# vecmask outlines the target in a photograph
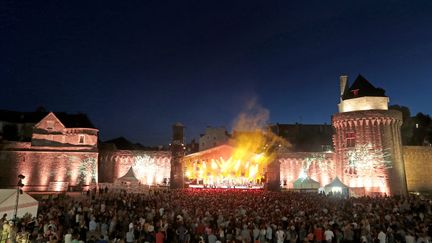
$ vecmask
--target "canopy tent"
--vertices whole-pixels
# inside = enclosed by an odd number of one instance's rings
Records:
[[[140,180],[138,179],[137,178],[134,172],[132,167],[131,166],[127,173],[123,176],[117,179],[116,179],[115,183],[118,184],[134,185],[138,185],[140,184]]]
[[[7,213],[7,219],[9,220],[13,219],[16,205],[16,201],[17,191],[16,189],[0,189],[0,217]],[[18,206],[17,217],[20,218],[29,213],[32,217],[37,217],[38,207],[38,201],[26,193],[24,192],[21,194],[19,194],[19,201]]]
[[[339,193],[344,194],[348,193],[348,191],[349,187],[344,184],[343,183],[337,176],[333,179],[333,181],[328,184],[324,186],[324,190],[326,194],[331,193],[329,192],[335,193]]]
[[[314,180],[308,176],[305,178],[299,178],[293,182],[293,185],[294,189],[317,189],[320,187],[320,183]]]

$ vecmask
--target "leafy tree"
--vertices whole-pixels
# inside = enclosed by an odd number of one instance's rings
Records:
[[[14,124],[8,125],[10,124],[3,126],[3,137],[5,140],[12,141],[18,141],[18,129],[16,125]]]
[[[388,108],[392,110],[397,110],[402,112],[403,120],[404,123],[411,118],[411,113],[408,107],[404,106],[396,105],[392,105]]]
[[[426,114],[419,113],[415,116],[411,116],[411,113],[408,107],[397,105],[391,105],[389,109],[401,111],[403,118],[403,124],[401,128],[402,141],[403,145],[408,145],[421,146],[432,142],[432,120],[430,116]]]
[[[430,137],[432,129],[432,120],[430,116],[422,113],[418,113],[413,119],[415,123],[415,126],[412,139],[412,144],[415,145],[424,145],[425,142],[431,142]]]
[[[397,105],[393,105],[388,108],[392,110],[397,110],[401,112],[402,112],[402,117],[403,123],[401,127],[402,144],[405,145],[411,145],[413,134],[414,129],[415,127],[415,123],[411,117],[411,113],[408,107],[404,106]]]

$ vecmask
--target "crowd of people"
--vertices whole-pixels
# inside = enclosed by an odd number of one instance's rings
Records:
[[[176,242],[180,243],[195,242],[207,242],[211,243],[222,242],[280,243],[313,242],[373,242],[388,243],[399,242],[416,243],[431,242],[432,230],[432,201],[418,196],[400,197],[376,197],[344,198],[313,193],[281,192],[272,192],[261,190],[196,189],[154,191],[144,194],[114,193],[102,190],[84,197],[61,197],[41,200],[37,217],[24,217],[15,224],[11,224],[3,217],[0,222],[5,233],[21,242],[63,242],[70,243],[87,242],[91,243],[124,242]]]

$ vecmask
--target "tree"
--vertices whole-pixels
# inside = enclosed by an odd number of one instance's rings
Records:
[[[431,117],[420,112],[414,117],[413,118],[414,124],[415,122],[414,129],[412,140],[412,144],[420,146],[425,144],[426,141],[426,143],[430,143],[432,128],[432,121]]]
[[[404,106],[397,105],[393,105],[388,108],[391,110],[397,110],[401,112],[402,114],[402,119],[403,123],[401,127],[402,144],[405,145],[412,145],[413,134],[415,126],[415,122],[413,120],[411,116],[411,113],[408,107]]]
[[[389,106],[389,109],[392,110],[397,110],[401,112],[402,112],[403,120],[404,123],[411,118],[411,113],[408,107],[404,106],[396,105],[393,105]]]
[[[18,141],[19,137],[18,136],[18,129],[16,125],[14,124],[8,124],[3,126],[3,137],[5,140],[12,141]]]

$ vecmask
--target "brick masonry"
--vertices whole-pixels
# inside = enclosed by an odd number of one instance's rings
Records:
[[[150,173],[145,167],[149,168],[153,165],[154,172],[153,170],[154,177],[162,178],[162,180],[170,177],[170,170],[171,152],[167,151],[151,151],[129,150],[117,150],[107,151],[101,150],[99,156],[99,182],[112,183],[118,178],[126,174],[131,167],[134,167],[134,172],[138,177],[141,172],[143,177],[148,176],[147,172]],[[142,183],[147,183],[147,179],[146,177]]]
[[[334,142],[336,155],[337,173],[345,184],[354,187],[368,187],[373,192],[403,195],[407,193],[407,186],[405,172],[405,168],[402,153],[402,146],[400,130],[402,123],[402,116],[401,112],[393,110],[368,110],[364,111],[358,111],[338,113],[332,116],[332,121],[335,128]],[[362,174],[360,170],[356,171],[349,168],[347,154],[352,148],[347,139],[351,134],[355,139],[355,144],[369,145],[374,149],[385,151],[389,154],[388,159],[391,165],[386,167],[378,165]]]
[[[422,192],[426,191],[431,192],[432,190],[432,147],[418,146],[403,146],[403,154],[405,165],[406,177],[408,186],[408,190],[414,192]]]
[[[72,151],[0,151],[0,158],[1,169],[0,184],[1,188],[14,186],[18,183],[17,175],[22,174],[27,177],[23,181],[25,185],[24,190],[42,191],[47,190],[50,182],[68,182],[70,186],[89,185],[92,181],[97,182],[98,178],[97,167],[98,153],[90,151],[87,152],[83,151],[76,152]]]

